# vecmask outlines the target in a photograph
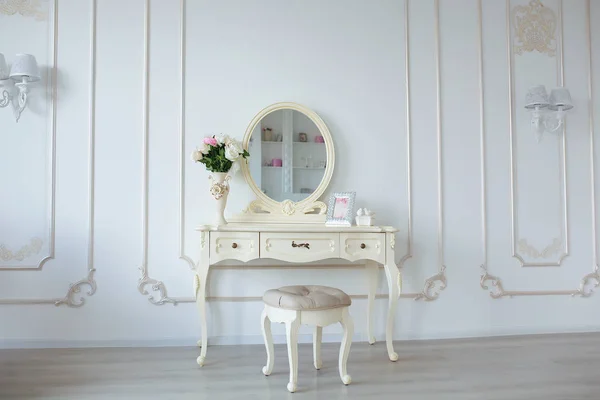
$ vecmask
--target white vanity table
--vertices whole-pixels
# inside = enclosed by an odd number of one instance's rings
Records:
[[[302,113],[312,121],[324,139],[327,152],[327,158],[320,185],[311,193],[304,194],[304,199],[296,202],[288,199],[280,202],[270,198],[257,184],[261,179],[254,179],[255,171],[247,164],[242,165],[244,176],[257,197],[241,215],[231,218],[228,224],[219,226],[201,226],[196,229],[200,232],[200,255],[194,279],[194,291],[202,325],[201,354],[197,361],[202,366],[206,359],[208,336],[206,306],[206,293],[208,273],[211,266],[222,261],[235,260],[246,262],[258,259],[273,259],[297,264],[334,259],[342,259],[350,262],[365,260],[368,288],[368,307],[367,330],[370,344],[375,342],[372,329],[372,318],[379,266],[383,265],[387,279],[389,294],[386,328],[386,342],[389,359],[395,362],[399,357],[393,350],[392,336],[396,308],[401,289],[401,279],[399,270],[395,262],[395,234],[397,230],[391,227],[359,226],[325,226],[326,205],[318,200],[327,187],[332,175],[334,163],[334,151],[331,136],[324,122],[312,111],[294,103],[278,103],[264,109],[254,119],[249,126],[244,139],[244,147],[248,148],[253,135],[261,134],[261,129],[257,129],[265,117],[280,112],[284,113],[285,125],[282,130],[293,136],[282,140],[282,146],[293,142],[293,137],[299,134],[285,117],[289,110]],[[281,176],[282,181],[275,184],[282,188],[294,188],[293,182],[285,182],[285,177]],[[298,284],[318,284],[318,282],[298,282]],[[298,199],[299,192],[291,198]],[[290,160],[283,160],[283,165]]]

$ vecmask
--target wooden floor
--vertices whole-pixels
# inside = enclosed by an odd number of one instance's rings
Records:
[[[287,393],[288,371],[286,349],[282,346],[276,346],[275,372],[269,377],[262,376],[261,369],[265,362],[265,346],[215,346],[210,349],[205,367],[201,368],[195,364],[198,348],[123,348],[24,350],[0,350],[0,399],[196,399],[328,399],[432,399],[488,400],[537,399],[600,399],[600,334],[573,334],[460,340],[397,342],[396,347],[401,359],[395,363],[387,361],[384,342],[371,346],[365,343],[353,344],[348,365],[353,382],[347,387],[340,383],[337,368],[338,344],[324,344],[322,349],[323,369],[316,371],[312,366],[312,349],[310,345],[300,345],[298,393]]]

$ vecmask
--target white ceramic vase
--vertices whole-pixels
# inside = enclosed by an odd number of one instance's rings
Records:
[[[229,181],[230,177],[227,172],[221,173],[214,172],[209,176],[210,184],[210,192],[216,202],[215,209],[214,225],[218,226],[227,224],[224,214],[225,209],[229,192]]]

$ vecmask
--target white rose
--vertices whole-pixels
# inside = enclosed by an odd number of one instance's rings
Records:
[[[211,145],[210,147],[208,144],[204,143],[202,143],[197,149],[197,151],[201,152],[203,154],[207,154],[210,150]]]
[[[239,154],[243,153],[243,149],[241,143],[235,140],[231,140],[229,144],[227,146],[232,148],[234,150]]]
[[[197,149],[198,150],[193,151],[191,157],[193,161],[198,162],[202,160],[203,156],[203,155],[201,151]]]
[[[221,134],[215,137],[216,140],[219,145],[226,144],[230,140],[229,137],[223,134]]]
[[[240,153],[235,147],[230,144],[231,145],[226,146],[225,149],[225,157],[229,160],[233,162],[234,162],[240,157]]]

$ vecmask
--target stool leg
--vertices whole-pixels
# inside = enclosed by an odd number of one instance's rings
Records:
[[[354,331],[354,326],[353,321],[349,313],[348,308],[345,308],[342,315],[342,319],[340,322],[343,328],[344,332],[343,337],[340,348],[339,361],[339,371],[342,382],[346,385],[351,384],[351,377],[347,373],[347,361],[351,345],[353,335]]]
[[[321,355],[322,330],[322,327],[318,326],[314,326],[313,345],[313,349],[314,365],[315,369],[319,370],[322,366]]]
[[[272,336],[271,331],[271,322],[269,318],[268,319],[267,309],[265,308],[262,313],[261,320],[262,318],[262,331],[266,349],[267,355],[267,364],[263,367],[262,371],[265,376],[270,375],[273,369],[274,363],[274,348]]]
[[[298,365],[298,353],[297,348],[298,332],[300,325],[300,319],[298,316],[298,312],[292,321],[286,321],[286,330],[288,354],[290,370],[290,380],[287,386],[288,391],[292,393],[296,391],[297,387]]]

